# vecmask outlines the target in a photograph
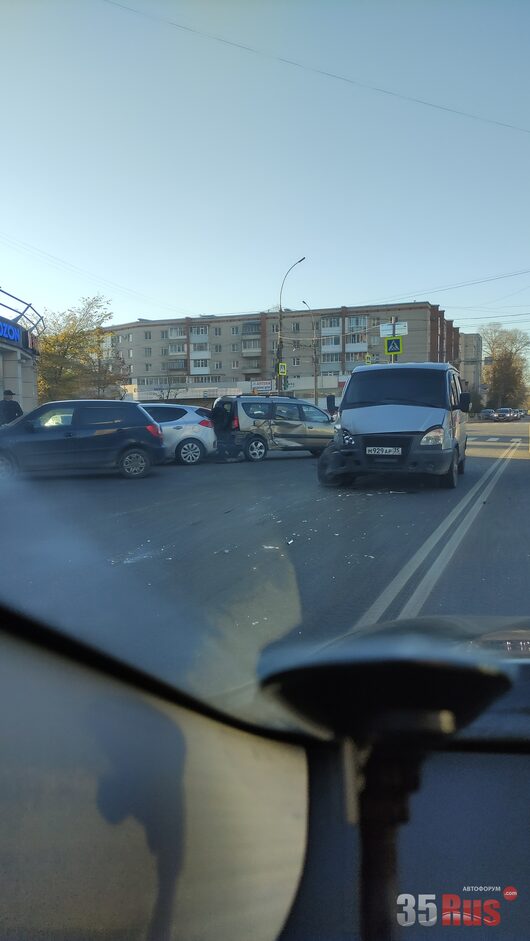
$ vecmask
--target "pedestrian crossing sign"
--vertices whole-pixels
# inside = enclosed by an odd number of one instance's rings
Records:
[[[281,376],[287,376],[287,364],[279,361],[278,366],[278,375]]]
[[[385,338],[385,351],[386,355],[401,355],[403,352],[403,348],[402,337],[392,336]]]

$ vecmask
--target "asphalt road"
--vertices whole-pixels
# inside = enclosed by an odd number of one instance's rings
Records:
[[[184,682],[189,689],[222,703],[227,695],[243,696],[262,649],[281,640],[324,642],[382,620],[434,615],[529,616],[528,570],[530,554],[529,422],[470,425],[466,470],[454,492],[412,479],[365,478],[346,488],[327,490],[317,484],[315,459],[305,454],[274,454],[261,464],[235,463],[161,467],[143,481],[126,481],[111,474],[58,475],[23,480],[4,490],[0,539],[0,598],[118,654]]]

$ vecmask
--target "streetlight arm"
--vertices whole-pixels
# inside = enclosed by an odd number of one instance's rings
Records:
[[[282,310],[282,296],[284,284],[287,277],[290,272],[295,266],[299,264],[305,260],[305,255],[303,257],[296,261],[287,271],[283,279],[280,290],[279,307],[280,313]]]

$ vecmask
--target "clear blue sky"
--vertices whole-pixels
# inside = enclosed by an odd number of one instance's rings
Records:
[[[0,62],[2,131],[0,189],[0,286],[44,309],[63,309],[98,291],[111,298],[116,323],[136,318],[267,309],[276,304],[284,270],[302,254],[308,259],[291,274],[285,289],[284,306],[330,306],[417,299],[439,303],[467,330],[492,317],[530,329],[530,273],[440,293],[435,287],[529,269],[530,171],[530,2],[521,0],[122,0],[139,15],[105,0],[0,0]],[[524,129],[527,133],[425,106],[316,73],[316,69]],[[201,32],[256,48],[261,55],[206,37]],[[288,58],[308,68],[295,67],[273,57]]]

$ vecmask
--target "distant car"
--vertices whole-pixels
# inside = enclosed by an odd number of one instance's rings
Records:
[[[513,409],[509,407],[502,407],[496,410],[497,420],[503,422],[507,422],[515,420],[515,415]]]
[[[0,429],[0,479],[11,477],[19,471],[30,471],[116,468],[125,478],[140,478],[147,474],[152,464],[166,462],[162,430],[140,404],[134,402],[97,400],[69,400],[48,403],[39,407]]]
[[[213,424],[210,417],[210,410],[199,406],[191,406],[167,403],[150,403],[144,402],[143,407],[162,428],[164,437],[164,443],[168,455],[180,464],[193,465],[200,463],[205,457],[215,454],[217,449],[217,441]]]
[[[495,410],[490,408],[486,408],[481,410],[479,416],[482,421],[493,421],[497,420],[497,414]]]

